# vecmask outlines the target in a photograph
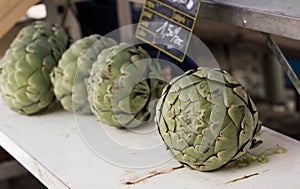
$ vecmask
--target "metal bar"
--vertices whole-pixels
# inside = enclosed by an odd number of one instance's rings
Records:
[[[120,33],[120,37],[121,41],[133,41],[134,35],[133,36],[134,30],[133,26],[129,26],[131,23],[132,25],[132,17],[130,5],[130,1],[128,0],[117,0],[117,9],[119,25],[120,27],[127,26],[126,29],[119,28]]]
[[[299,14],[300,1],[294,0],[287,0],[282,3],[282,0],[253,0],[249,1],[231,0],[203,0],[200,8],[199,17],[207,19],[230,24],[249,29],[273,34],[297,40],[300,40],[300,12]],[[118,0],[123,1],[139,3],[143,3],[145,0]],[[124,24],[131,24],[125,21]],[[125,11],[125,8],[120,11]]]
[[[299,94],[300,94],[300,82],[297,76],[292,68],[285,57],[280,49],[276,43],[273,39],[270,34],[266,33],[262,33],[266,41],[266,42],[272,51],[274,55],[278,60],[283,70],[291,81],[294,86]]]
[[[281,67],[276,58],[270,53],[266,53],[263,58],[263,63],[262,65],[263,69],[263,73],[266,96],[269,97],[265,100],[271,104],[280,104],[284,103],[285,99],[284,86],[284,74]]]
[[[281,15],[272,14],[268,12],[261,12],[257,10],[249,9],[242,7],[235,7],[230,5],[222,4],[215,4],[204,2],[201,6],[199,17],[224,23],[230,24],[244,28],[253,30],[258,31],[265,32],[281,36],[286,37],[291,39],[300,40],[300,22],[299,18],[293,18],[285,17]]]

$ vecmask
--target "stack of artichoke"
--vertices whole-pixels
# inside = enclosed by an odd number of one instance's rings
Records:
[[[244,155],[256,141],[254,136],[260,128],[258,121],[258,115],[256,107],[241,85],[226,72],[224,71],[201,67],[197,70],[189,71],[183,75],[171,80],[171,84],[164,89],[162,96],[157,105],[157,111],[155,119],[160,134],[167,147],[173,155],[178,161],[195,169],[203,171],[209,171],[217,169],[238,158]]]
[[[192,70],[172,80],[168,86],[162,79],[159,65],[151,59],[149,55],[144,49],[124,43],[118,44],[112,39],[97,35],[93,35],[77,40],[67,51],[68,41],[68,36],[62,28],[42,21],[38,21],[29,26],[22,29],[5,54],[0,64],[0,91],[6,104],[13,110],[22,114],[34,114],[50,106],[55,99],[55,95],[65,109],[72,112],[86,114],[91,112],[95,114],[99,120],[106,124],[120,128],[133,128],[139,126],[153,117],[154,100],[159,99],[156,109],[155,120],[159,133],[171,154],[181,163],[201,171],[211,171],[222,167],[246,154],[249,149],[256,145],[254,136],[260,129],[257,110],[253,102],[239,82],[230,76],[227,72],[215,69],[201,67],[196,70]]]
[[[66,50],[69,40],[68,36],[62,27],[54,25],[41,21],[37,21],[31,25],[22,29],[6,52],[0,64],[0,90],[2,94],[4,102],[13,110],[22,114],[34,114],[48,107],[53,102],[55,98],[49,75],[52,70],[56,65],[62,54]]]
[[[93,63],[97,60],[97,56],[105,49],[112,46],[117,44],[113,39],[100,36],[101,35],[92,35],[78,40],[70,46],[70,47],[63,55],[56,68],[53,69],[51,76],[51,80],[53,84],[55,94],[58,99],[61,103],[64,109],[71,112],[75,112],[81,114],[87,114],[91,113],[89,104],[87,98],[86,81],[89,76],[90,71]]]

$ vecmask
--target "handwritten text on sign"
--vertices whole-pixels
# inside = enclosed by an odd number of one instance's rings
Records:
[[[174,58],[180,61],[184,60],[185,56],[192,33],[195,24],[199,9],[201,0],[146,0],[143,9],[138,27],[136,33],[136,37],[146,42],[164,52]]]

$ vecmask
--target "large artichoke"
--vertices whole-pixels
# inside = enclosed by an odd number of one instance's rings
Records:
[[[258,123],[258,115],[256,107],[241,85],[226,72],[221,70],[206,68],[200,68],[196,70],[189,71],[183,75],[172,80],[170,85],[164,88],[162,96],[158,102],[155,121],[162,139],[171,153],[178,161],[195,169],[203,171],[209,171],[217,169],[242,156],[246,153],[255,142],[254,136],[261,126]]]
[[[92,65],[96,60],[99,53],[103,50],[107,48],[117,44],[113,39],[100,36],[96,34],[78,40],[70,46],[70,47],[63,55],[57,66],[53,70],[51,74],[51,80],[53,84],[54,88],[54,92],[56,96],[61,103],[63,108],[71,112],[74,112],[82,114],[86,114],[91,113],[90,106],[87,99],[86,81],[89,75]]]
[[[62,27],[56,26],[43,21],[38,21],[33,23],[33,24],[22,29],[12,43],[1,61],[0,70],[0,90],[3,96],[4,102],[13,110],[22,114],[33,114],[38,112],[43,109],[47,108],[53,101],[55,99],[49,75],[53,68],[56,64],[67,47],[69,39],[68,36]]]
[[[148,120],[151,116],[152,100],[159,98],[164,84],[158,80],[159,76],[159,67],[152,62],[148,53],[140,47],[131,46],[128,44],[123,43],[117,45],[103,51],[98,57],[97,61],[93,65],[88,82],[88,97],[91,107],[92,112],[96,115],[99,120],[109,125],[119,127],[132,128],[137,126]]]

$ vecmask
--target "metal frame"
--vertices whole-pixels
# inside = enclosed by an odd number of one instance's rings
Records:
[[[297,76],[292,68],[289,64],[287,60],[278,46],[271,36],[271,35],[267,33],[263,33],[263,35],[265,38],[266,42],[272,51],[274,55],[279,62],[283,70],[291,81],[294,86],[299,94],[300,94],[300,82]]]
[[[274,55],[279,61],[282,67],[282,68],[291,80],[298,93],[300,94],[300,82],[293,70],[289,65],[286,59],[276,43],[269,34],[273,34],[296,40],[300,40],[300,13],[298,10],[300,6],[300,1],[294,0],[286,0],[283,4],[281,0],[271,0],[273,1],[263,0],[242,1],[236,0],[203,0],[200,9],[199,17],[216,21],[230,24],[257,31],[263,32],[267,43],[271,49]],[[131,15],[129,7],[129,2],[143,3],[145,0],[117,0],[120,26],[123,26],[131,24]],[[121,39],[126,39],[131,34],[121,34]],[[271,91],[271,93],[283,93],[280,89],[276,91]]]
[[[298,11],[300,7],[300,1],[294,0],[285,0],[283,4],[281,0],[274,0],[270,1],[266,0],[253,0],[249,1],[231,0],[223,1],[225,0],[203,0],[200,8],[199,17],[203,18],[217,21],[231,24],[245,28],[263,32],[265,32],[285,37],[297,40],[300,40],[300,12]],[[118,6],[122,8],[119,16],[120,20],[119,19],[120,26],[131,24],[130,15],[127,8],[130,2],[143,3],[145,0],[117,0]]]
[[[284,1],[278,0],[274,0],[270,1],[266,0],[253,0],[249,1],[231,0],[223,1],[225,0],[203,0],[202,8],[200,11],[199,17],[217,21],[231,24],[245,28],[277,35],[297,40],[300,40],[300,12],[298,11],[300,7],[300,1],[294,0],[288,0]]]

